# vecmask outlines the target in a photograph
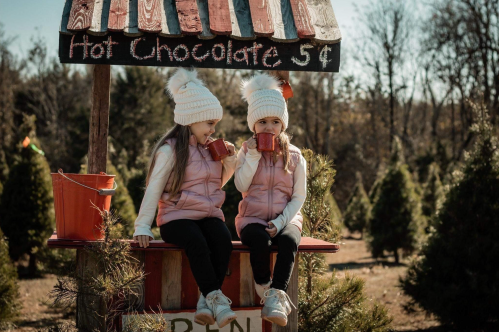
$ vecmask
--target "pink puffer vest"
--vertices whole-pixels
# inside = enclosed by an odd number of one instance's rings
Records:
[[[225,199],[225,192],[221,190],[222,182],[222,173],[223,167],[221,162],[213,160],[209,151],[197,143],[195,136],[191,136],[189,144],[189,159],[185,173],[184,183],[182,184],[180,194],[175,197],[171,200],[168,200],[170,196],[169,191],[173,181],[171,174],[169,178],[159,202],[157,220],[157,225],[160,226],[172,220],[185,219],[199,220],[208,217],[215,217],[225,221],[221,207]],[[176,139],[169,139],[165,142],[174,148]]]
[[[291,162],[289,168],[289,172],[284,172],[284,166],[283,157],[279,156],[275,165],[271,152],[263,152],[258,167],[251,184],[247,192],[242,193],[243,199],[239,204],[239,213],[236,217],[235,223],[238,236],[246,225],[253,223],[258,223],[267,226],[269,221],[274,219],[281,214],[292,197],[294,182],[294,172],[300,159],[301,153],[297,147],[290,145],[289,151],[290,151]],[[296,225],[301,231],[303,218],[299,211],[290,223]],[[243,144],[244,153],[249,152],[245,142]]]

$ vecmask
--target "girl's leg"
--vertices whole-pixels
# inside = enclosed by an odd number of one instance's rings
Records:
[[[219,288],[221,288],[227,271],[232,250],[233,249],[231,235],[228,229],[223,221],[217,218],[206,218],[195,222],[201,229],[207,242],[210,252],[211,262],[219,283]]]
[[[205,237],[201,229],[195,221],[186,219],[171,221],[161,226],[160,229],[162,238],[165,242],[174,244],[184,248],[190,264],[193,275],[202,293],[205,297],[211,292],[220,289],[220,285],[210,257],[210,250]]]
[[[253,272],[254,279],[256,283],[262,285],[268,283],[271,275],[270,270],[270,256],[272,241],[270,236],[265,230],[266,226],[259,224],[250,224],[245,226],[241,232],[241,239],[242,243],[250,247],[250,260]]]
[[[272,238],[272,242],[278,245],[278,252],[273,274],[273,278],[271,287],[286,292],[293,269],[295,258],[301,238],[301,233],[297,226],[288,223],[279,234]]]

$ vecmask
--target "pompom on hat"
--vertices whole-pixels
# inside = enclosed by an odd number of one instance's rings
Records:
[[[167,86],[167,90],[173,98],[175,102],[174,117],[174,122],[184,126],[199,122],[210,120],[221,120],[223,115],[223,109],[218,99],[205,87],[203,82],[197,76],[197,72],[193,70],[191,71],[180,67],[169,80]]]
[[[284,131],[288,125],[288,113],[286,103],[282,93],[279,80],[272,76],[265,74],[258,74],[248,80],[243,82],[241,88],[243,99],[248,102],[248,112],[247,119],[248,125],[251,131],[254,131],[254,125],[259,120],[268,117],[277,117],[282,121]]]

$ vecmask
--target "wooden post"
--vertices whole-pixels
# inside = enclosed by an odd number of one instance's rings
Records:
[[[97,174],[100,172],[106,172],[109,120],[110,92],[110,65],[95,65],[93,72],[92,105],[90,117],[88,161],[87,174]],[[105,323],[102,316],[105,312],[105,305],[94,297],[87,295],[79,295],[77,301],[77,305],[76,324],[79,330],[86,331],[106,331]],[[97,262],[83,249],[77,249],[77,268],[80,278],[86,273],[88,277],[98,273],[98,269]],[[98,318],[92,317],[94,312],[100,314],[102,318]]]
[[[100,172],[106,172],[107,155],[108,145],[109,116],[110,96],[110,82],[111,80],[110,65],[95,65],[93,73],[94,75],[92,93],[92,106],[90,118],[89,145],[88,156],[88,174],[97,174]]]

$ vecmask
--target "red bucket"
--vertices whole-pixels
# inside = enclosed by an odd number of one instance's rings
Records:
[[[56,223],[57,237],[60,239],[83,240],[95,240],[102,239],[103,235],[100,231],[100,227],[102,223],[102,219],[98,211],[94,205],[100,209],[109,211],[111,202],[111,197],[114,193],[116,188],[113,189],[115,175],[108,175],[102,172],[99,174],[65,174],[60,168],[58,173],[51,173],[52,179],[54,198],[54,204],[56,215]]]

